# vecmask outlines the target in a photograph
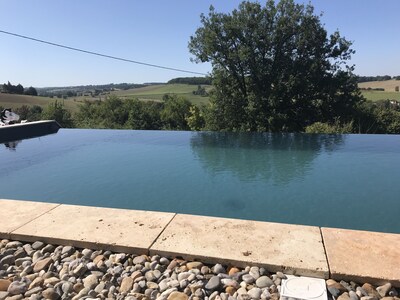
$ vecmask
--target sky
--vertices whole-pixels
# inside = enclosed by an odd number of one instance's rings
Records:
[[[90,51],[147,63],[208,74],[211,70],[210,64],[197,64],[190,61],[191,55],[188,50],[188,40],[200,25],[200,14],[208,12],[210,5],[214,6],[218,12],[231,12],[242,1],[236,0],[116,0],[112,1],[106,0],[0,0],[0,30],[6,31]],[[173,78],[195,75],[143,66],[80,53],[35,42],[0,33],[0,84],[9,81],[13,84],[21,83],[25,87],[31,86],[40,87],[119,83],[165,82]],[[354,43],[352,47],[356,52],[349,63],[355,65],[355,73],[359,75],[400,75],[400,0],[310,0],[317,14],[323,13],[321,20],[329,34],[338,29],[342,36]],[[309,1],[295,0],[300,3]]]

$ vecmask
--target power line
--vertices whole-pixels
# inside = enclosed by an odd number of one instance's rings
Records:
[[[98,56],[116,60],[133,63],[151,67],[169,70],[175,71],[200,75],[207,76],[207,74],[199,72],[190,71],[181,69],[173,68],[159,65],[142,62],[123,58],[108,55],[90,51],[72,47],[43,40],[18,34],[0,30],[0,33],[3,33],[9,35],[34,41],[54,46],[84,53]]]

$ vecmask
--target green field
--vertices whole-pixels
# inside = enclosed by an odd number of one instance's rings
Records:
[[[361,90],[362,95],[368,100],[374,101],[387,100],[395,100],[400,101],[400,92],[396,92],[376,91],[367,91],[363,90],[362,92]]]
[[[197,90],[197,85],[179,84],[163,84],[161,85],[154,85],[141,88],[132,89],[128,90],[115,91],[111,93],[118,96],[122,98],[136,98],[147,101],[149,100],[158,101],[162,100],[163,95],[168,94],[176,94],[184,97],[188,100],[194,104],[201,104],[209,102],[209,98],[196,95],[193,95],[193,91]],[[211,88],[211,86],[204,86],[208,92]]]
[[[38,105],[44,108],[50,103],[56,101],[55,97],[53,98],[34,96],[11,94],[0,93],[0,106],[3,106],[5,108],[10,108],[14,109],[23,105],[31,106]],[[66,109],[70,110],[72,112],[76,112],[78,109],[78,102],[71,99],[67,99],[65,100],[61,99],[56,100],[61,102],[64,103]]]
[[[391,80],[379,81],[372,81],[360,83],[358,84],[359,88],[369,89],[368,88],[374,89],[377,88],[381,88],[385,89],[384,91],[362,90],[362,95],[368,100],[374,101],[387,100],[395,100],[400,101],[400,92],[396,92],[395,90],[397,86],[400,86],[400,81],[392,79]]]

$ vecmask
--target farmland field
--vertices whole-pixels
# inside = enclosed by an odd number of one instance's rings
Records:
[[[65,106],[65,108],[72,112],[76,112],[78,109],[78,103],[72,99],[62,100],[64,99],[59,99],[44,97],[36,96],[22,95],[12,94],[0,93],[0,106],[3,106],[5,108],[10,108],[14,109],[23,105],[31,106],[36,105],[40,106],[44,109],[49,103],[53,102],[58,101],[62,102]]]
[[[375,81],[363,82],[358,84],[359,88],[366,88],[364,89],[371,88],[384,88],[385,90],[385,92],[395,92],[395,88],[396,86],[400,86],[400,80],[397,80],[393,79],[391,80],[379,81]]]
[[[387,100],[395,100],[400,101],[400,92],[396,92],[378,91],[368,91],[365,90],[361,91],[362,95],[368,100],[374,101]]]
[[[197,85],[179,84],[164,84],[160,85],[154,85],[135,89],[115,91],[111,93],[118,96],[122,98],[137,98],[140,100],[150,100],[161,101],[164,94],[176,94],[184,97],[188,100],[194,104],[198,104],[207,103],[210,99],[207,97],[203,97],[198,95],[194,95],[193,91],[197,90]],[[202,86],[208,91],[211,89],[211,86]]]
[[[386,89],[384,91],[364,90],[361,91],[363,96],[368,100],[374,101],[385,100],[395,100],[400,101],[400,92],[395,91],[396,86],[400,86],[400,81],[392,79],[393,80],[377,81],[363,82],[358,84],[359,88],[367,89],[369,88],[373,89],[380,88]]]

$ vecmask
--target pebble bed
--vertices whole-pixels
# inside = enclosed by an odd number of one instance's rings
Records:
[[[0,240],[0,300],[39,299],[115,299],[138,300],[255,300],[276,300],[280,299],[281,280],[287,278],[282,272],[270,273],[265,269],[254,266],[245,268],[227,267],[220,264],[212,265],[157,256],[136,255],[97,250],[80,249],[69,246],[57,246],[37,241],[33,243],[22,243],[18,241]],[[400,300],[398,291],[388,283],[377,288],[367,283],[360,285],[353,282],[335,281],[330,279],[326,281],[329,299],[346,300]]]

